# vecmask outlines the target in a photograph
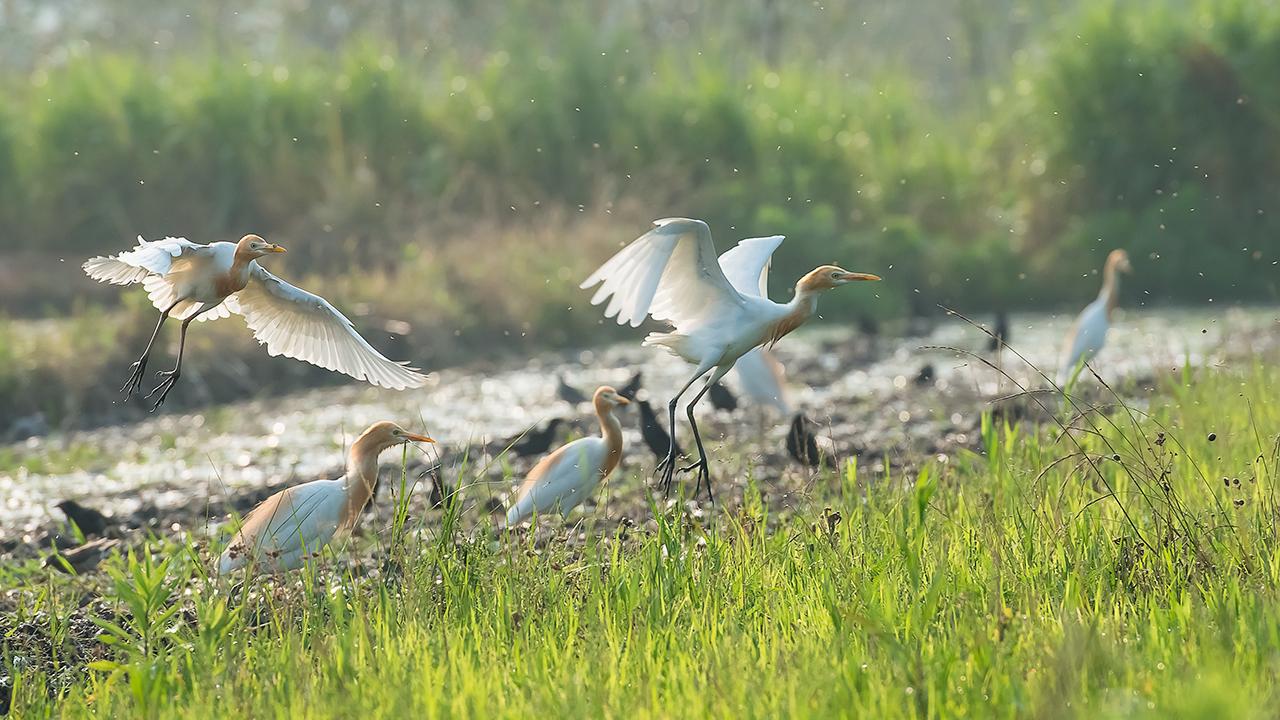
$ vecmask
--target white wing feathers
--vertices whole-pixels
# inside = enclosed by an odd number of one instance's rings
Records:
[[[676,218],[655,221],[655,228],[622,249],[581,284],[584,289],[601,284],[591,301],[595,306],[609,299],[605,317],[616,317],[618,323],[639,326],[647,315],[678,327],[712,312],[724,304],[742,305],[743,297],[730,282],[716,260],[714,247],[709,228],[702,221]]]
[[[772,255],[784,240],[784,236],[778,235],[760,238],[748,238],[741,241],[734,247],[722,254],[719,259],[719,264],[728,280],[739,293],[767,298],[767,284]]]
[[[182,320],[201,306],[199,302],[186,302],[174,307],[178,294],[176,282],[184,275],[195,270],[196,266],[213,257],[213,248],[180,238],[170,237],[154,241],[146,241],[139,235],[137,246],[132,250],[113,256],[92,258],[81,265],[88,275],[97,281],[120,285],[142,283],[150,300],[157,309],[164,310],[173,306],[171,317]],[[197,317],[198,322],[228,317],[230,313],[223,304]]]
[[[284,282],[253,261],[251,265],[248,285],[225,301],[232,311],[243,315],[249,328],[272,356],[282,355],[303,361],[387,388],[398,390],[423,386],[427,379],[414,368],[389,360],[358,334],[349,320],[325,299]]]

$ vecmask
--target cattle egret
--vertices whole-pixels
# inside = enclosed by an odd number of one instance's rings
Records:
[[[623,448],[623,439],[620,423],[613,413],[614,409],[630,403],[611,387],[603,386],[596,390],[592,400],[602,431],[602,436],[581,438],[564,445],[545,457],[533,467],[518,490],[516,498],[506,513],[506,525],[510,527],[535,514],[556,510],[566,517],[573,508],[582,503],[600,482],[611,474],[620,462]]]
[[[784,415],[790,415],[793,410],[785,385],[785,369],[769,350],[762,348],[756,348],[740,357],[734,367],[742,394],[756,404],[774,408]]]
[[[673,441],[661,465],[663,486],[669,491],[675,470],[675,414],[679,398],[704,375],[709,376],[687,407],[687,414],[699,453],[699,460],[681,471],[698,470],[695,494],[703,481],[712,495],[707,457],[694,417],[695,406],[712,385],[719,381],[742,355],[761,345],[772,345],[803,324],[814,314],[821,293],[853,281],[880,280],[878,276],[824,264],[798,280],[792,300],[784,305],[767,299],[767,275],[771,257],[784,238],[780,236],[745,239],[717,260],[709,227],[704,222],[690,219],[665,219],[654,222],[655,228],[623,248],[582,283],[584,289],[600,284],[591,301],[593,305],[609,301],[604,314],[622,324],[640,325],[647,315],[671,325],[673,332],[648,334],[643,345],[662,347],[697,367],[692,375],[669,402],[668,411]]]
[[[91,258],[82,267],[95,280],[121,285],[141,282],[154,306],[162,313],[142,356],[132,365],[131,373],[121,390],[128,397],[140,389],[151,349],[167,317],[181,319],[180,341],[175,369],[158,373],[165,380],[145,396],[158,395],[151,410],[158,408],[179,379],[187,329],[192,320],[211,320],[239,313],[271,356],[284,355],[387,388],[398,389],[421,387],[427,379],[410,367],[387,359],[356,332],[350,320],[324,299],[286,283],[259,265],[256,259],[286,250],[250,233],[236,243],[218,242],[204,245],[173,237],[150,242],[140,239],[137,248],[114,256]]]
[[[641,432],[642,438],[646,445],[659,460],[666,458],[673,441],[672,438],[662,426],[661,423],[648,400],[638,401]],[[676,444],[676,455],[684,456],[683,450]]]
[[[1084,308],[1073,324],[1065,341],[1057,378],[1057,385],[1064,386],[1074,379],[1077,367],[1093,358],[1104,346],[1113,312],[1118,302],[1118,273],[1133,271],[1126,251],[1117,249],[1109,254],[1105,263],[1103,284],[1097,298]]]
[[[533,455],[541,455],[547,451],[556,438],[556,431],[564,421],[562,418],[553,418],[540,430],[531,430],[519,436],[514,437],[505,442],[503,447],[508,447],[513,454],[520,457],[525,457]]]
[[[789,455],[803,466],[816,467],[821,463],[822,459],[814,434],[808,428],[810,421],[801,413],[797,413],[794,417],[790,426],[785,445]]]
[[[314,481],[291,487],[270,496],[251,511],[220,559],[218,572],[225,574],[255,564],[273,572],[296,569],[327,546],[336,535],[350,533],[377,486],[378,478],[378,456],[382,451],[407,442],[436,442],[427,436],[408,432],[389,420],[370,425],[355,441],[349,450],[345,474],[337,479]]]

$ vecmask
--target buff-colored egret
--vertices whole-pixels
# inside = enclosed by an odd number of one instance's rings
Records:
[[[1064,344],[1058,371],[1057,382],[1059,386],[1066,386],[1075,376],[1077,367],[1093,358],[1104,346],[1113,313],[1119,298],[1119,272],[1130,273],[1132,269],[1128,255],[1124,250],[1117,249],[1108,254],[1103,273],[1103,283],[1097,298],[1084,308],[1071,327]]]
[[[82,267],[94,280],[122,285],[141,282],[154,306],[162,313],[141,358],[135,362],[121,391],[129,397],[141,387],[151,350],[163,324],[171,316],[182,321],[175,369],[158,373],[164,380],[145,397],[159,394],[151,410],[161,405],[180,377],[187,328],[193,320],[210,320],[240,314],[271,356],[284,355],[387,388],[404,389],[422,386],[427,379],[414,369],[387,359],[359,335],[347,318],[323,298],[286,283],[262,267],[257,259],[286,250],[250,233],[236,243],[218,242],[204,245],[173,237],[149,242],[140,238],[136,248],[113,256],[91,258]]]
[[[699,455],[699,460],[681,471],[698,470],[695,494],[703,481],[712,495],[707,457],[693,412],[702,396],[732,368],[740,357],[759,345],[772,345],[803,324],[815,313],[819,296],[826,291],[853,281],[880,280],[878,276],[824,264],[798,280],[792,300],[784,304],[767,299],[767,275],[771,257],[784,238],[780,236],[746,239],[717,259],[709,227],[700,220],[672,218],[655,221],[655,228],[623,248],[582,283],[584,289],[600,284],[591,301],[593,305],[609,301],[604,315],[637,327],[649,316],[669,324],[674,331],[648,334],[643,345],[662,347],[697,367],[692,375],[667,404],[673,442],[665,459],[660,463],[663,486],[669,490],[675,471],[675,414],[678,401],[693,384],[707,374],[707,379],[686,410]]]
[[[506,525],[510,527],[537,513],[557,511],[564,516],[586,499],[600,482],[611,474],[621,460],[623,446],[622,427],[612,411],[630,403],[610,386],[601,386],[595,391],[592,401],[603,435],[580,438],[561,447],[545,457],[533,467],[519,488],[515,499],[506,513]]]
[[[408,442],[435,443],[431,437],[406,431],[394,422],[380,421],[369,426],[353,443],[348,453],[345,474],[337,479],[312,481],[288,488],[268,497],[248,514],[239,530],[220,558],[219,572],[225,574],[253,565],[274,572],[299,568],[309,558],[317,556],[336,536],[350,534],[378,484],[378,455],[386,449]]]
[[[742,395],[758,405],[777,409],[782,415],[789,415],[794,411],[786,389],[784,367],[767,348],[755,348],[738,359],[734,369]]]

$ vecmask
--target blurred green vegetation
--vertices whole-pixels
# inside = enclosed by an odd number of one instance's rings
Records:
[[[552,207],[598,213],[628,202],[636,217],[688,214],[709,219],[725,244],[738,235],[782,232],[792,237],[777,267],[787,277],[825,259],[886,273],[881,314],[940,302],[965,308],[1077,301],[1092,292],[1075,281],[1117,245],[1141,258],[1137,285],[1162,299],[1275,299],[1275,214],[1267,207],[1280,188],[1280,94],[1270,81],[1280,70],[1280,12],[1251,2],[1087,3],[1045,27],[1037,48],[972,111],[940,115],[908,76],[886,75],[869,82],[801,63],[743,69],[726,55],[671,47],[632,48],[625,32],[599,34],[584,22],[562,27],[553,46],[511,29],[480,61],[402,62],[370,41],[281,65],[235,55],[186,58],[160,72],[140,58],[92,53],[35,73],[6,97],[0,117],[0,218],[15,231],[0,236],[2,250],[43,250],[79,256],[116,250],[136,235],[188,234],[198,240],[233,238],[250,229],[299,241],[291,267],[325,275],[356,265],[386,268],[460,235],[478,217],[493,225],[493,262],[503,264],[504,234]],[[628,217],[604,237],[565,237],[565,262],[586,252],[594,259],[645,228]],[[434,239],[411,237],[420,226],[442,230]]]

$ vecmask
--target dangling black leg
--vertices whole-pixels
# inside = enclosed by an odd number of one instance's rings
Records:
[[[682,473],[697,469],[694,493],[695,500],[704,481],[707,488],[709,501],[714,503],[714,499],[709,472],[709,463],[696,421],[694,412],[697,404],[713,385],[723,377],[725,371],[718,370],[709,377],[702,388],[694,397],[686,408],[687,415],[699,454],[699,459],[695,463],[680,469]]]
[[[714,366],[699,366],[693,375],[671,400],[668,405],[670,444],[667,457],[658,463],[655,469],[661,476],[661,482],[665,495],[669,497],[671,485],[672,485],[676,468],[676,424],[675,420],[676,410],[680,398],[692,385],[700,377]]]
[[[180,377],[181,373],[181,366],[185,348],[185,339],[189,325],[199,315],[216,306],[216,304],[206,304],[183,320],[181,326],[180,341],[175,368],[171,371],[161,371],[156,374],[165,379],[144,397],[149,400],[153,395],[159,394],[151,408],[152,413],[159,408],[175,385]]]
[[[171,312],[181,300],[175,302],[161,312],[160,317],[141,357],[131,365],[130,373],[120,390],[125,396],[125,402],[140,389],[152,347],[163,325]]]

